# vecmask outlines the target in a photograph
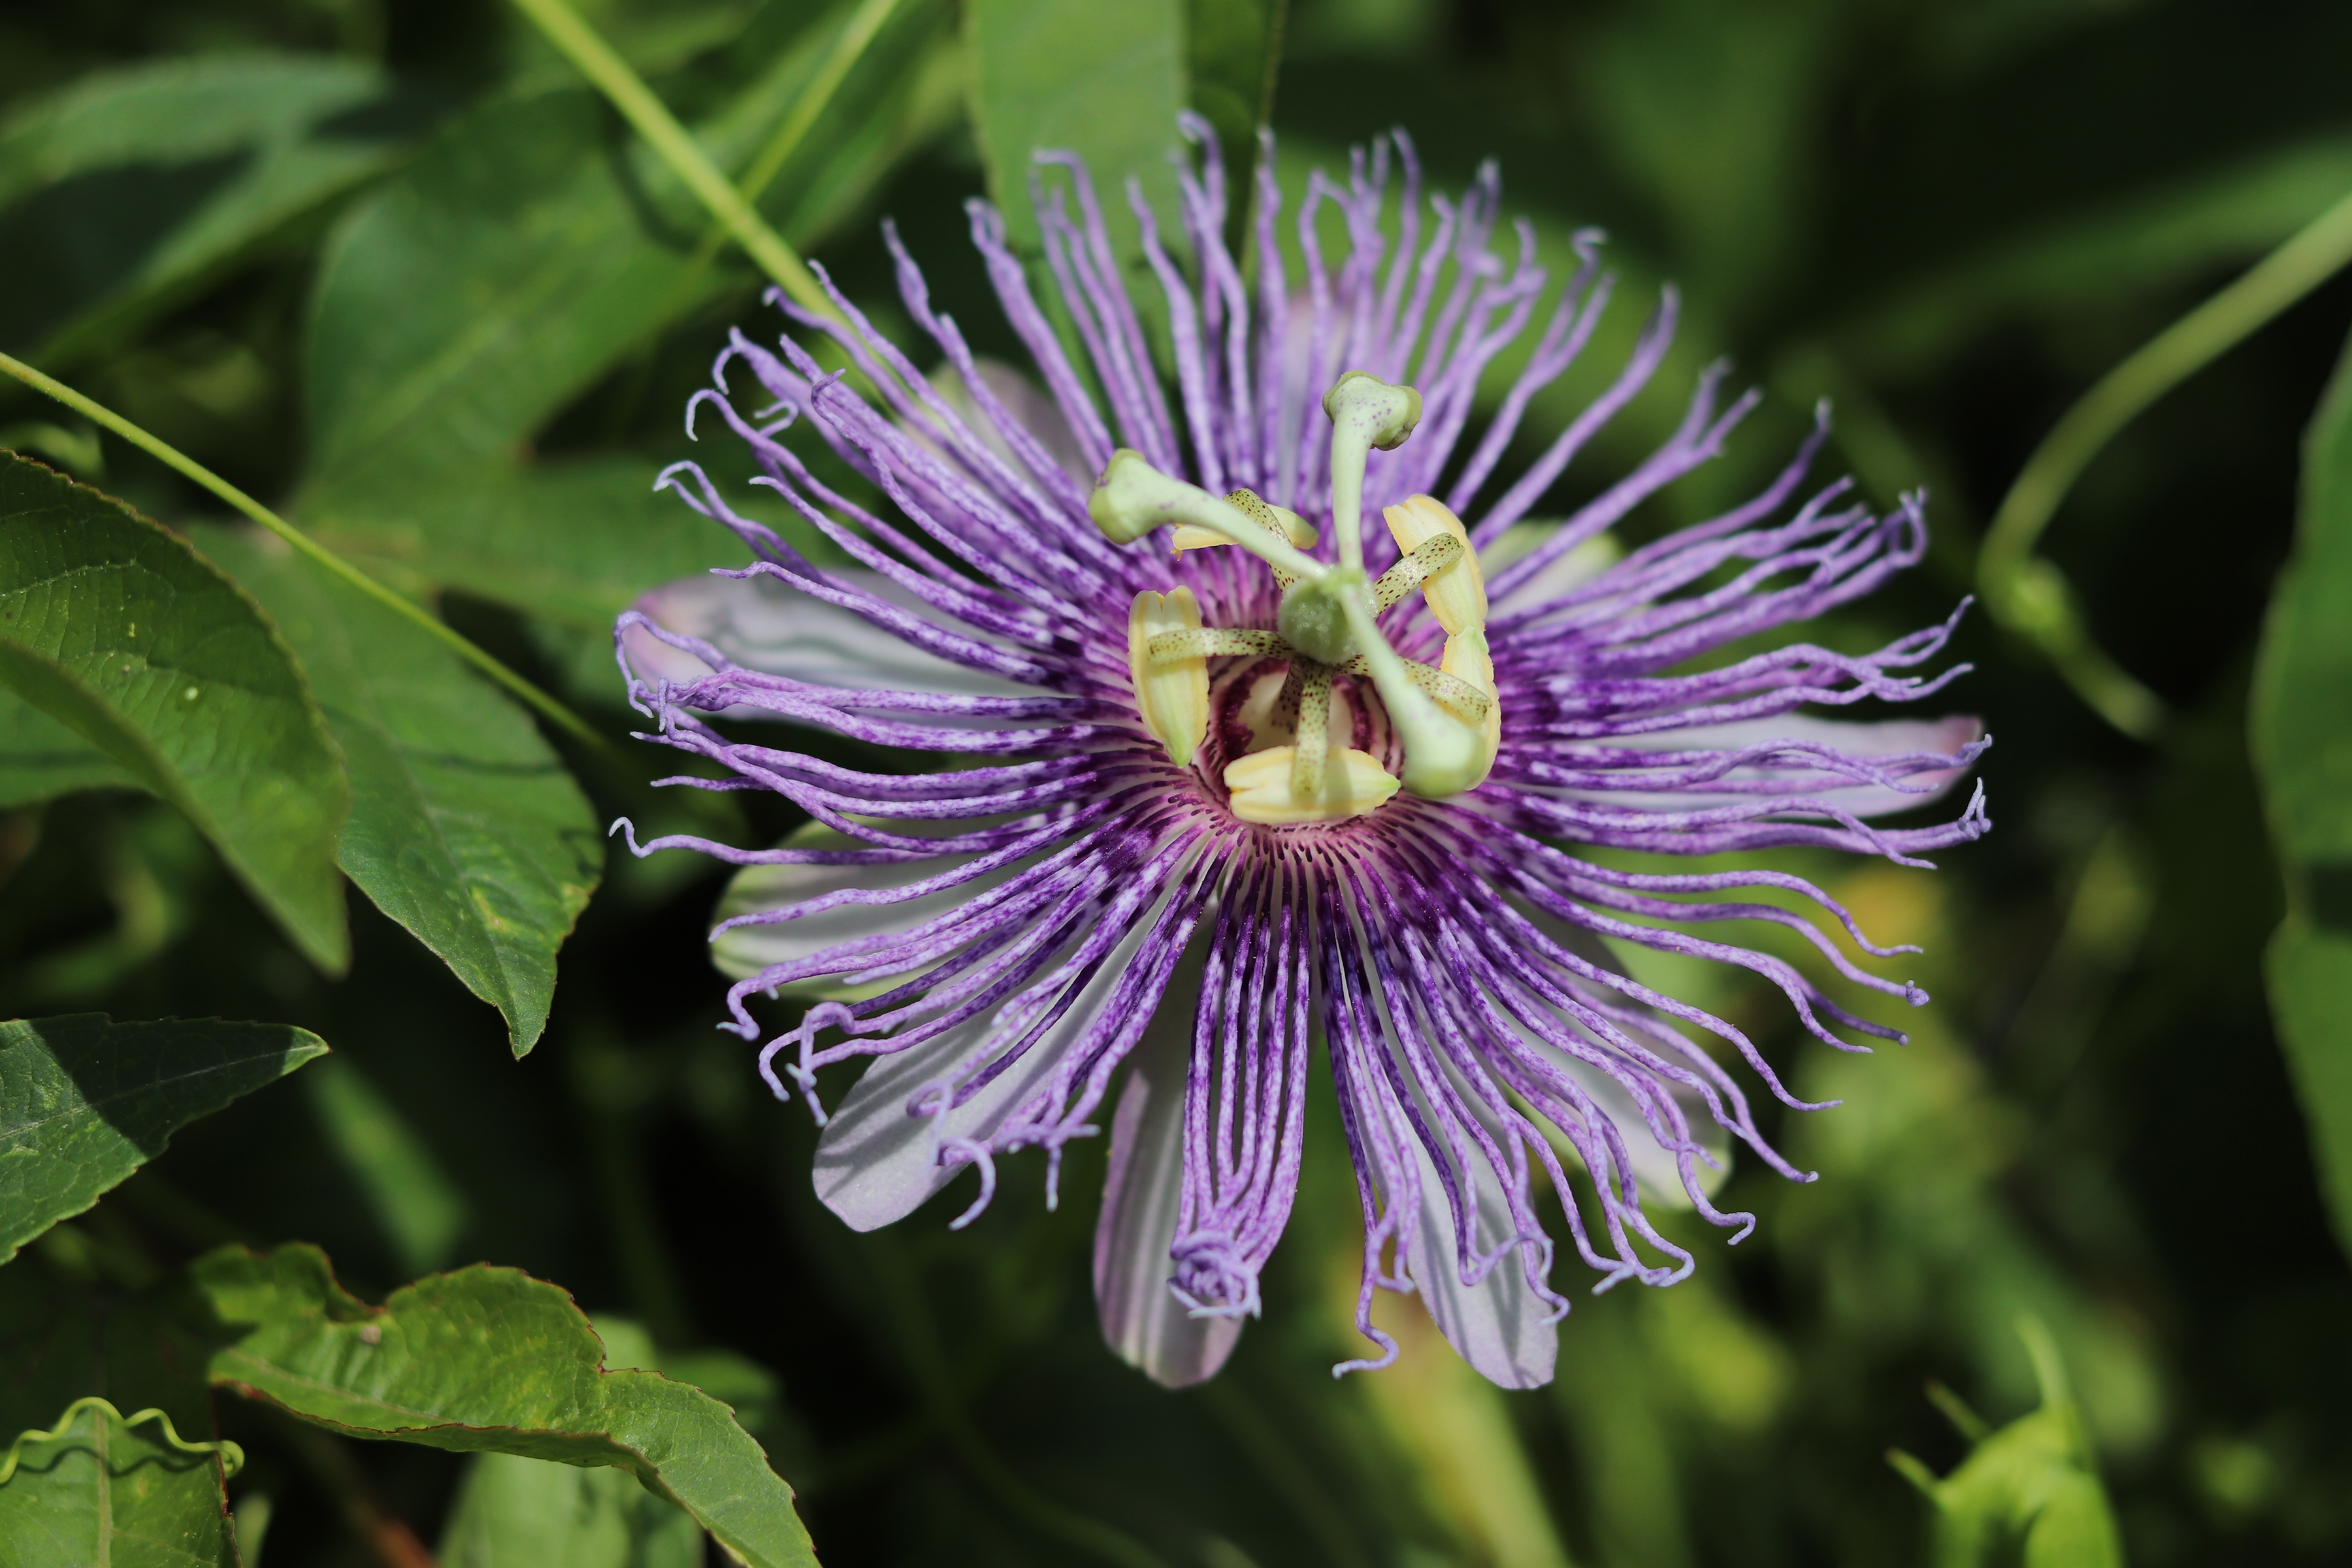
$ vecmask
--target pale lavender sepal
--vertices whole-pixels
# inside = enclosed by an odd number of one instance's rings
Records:
[[[1033,689],[934,657],[848,610],[813,598],[770,575],[740,577],[709,574],[673,580],[642,596],[636,607],[663,628],[707,642],[745,669],[818,686],[858,689],[899,689],[961,695],[1028,696]],[[638,630],[624,638],[632,663],[646,679],[667,679],[680,686],[709,674],[709,668],[692,655]],[[860,568],[833,567],[827,575],[925,618],[934,618],[934,611],[878,574]],[[740,707],[727,710],[730,717],[753,717],[757,710]]]
[[[1406,1269],[1433,1321],[1464,1360],[1499,1387],[1524,1389],[1547,1385],[1554,1375],[1558,1349],[1558,1310],[1546,1303],[1528,1281],[1523,1245],[1491,1261],[1485,1278],[1474,1285],[1464,1283],[1457,1251],[1458,1234],[1446,1196],[1449,1187],[1425,1149],[1415,1142],[1411,1145],[1422,1171],[1418,1226],[1406,1253]],[[1470,1176],[1478,1245],[1490,1253],[1513,1233],[1512,1218],[1493,1172],[1474,1159]]]
[[[1099,1320],[1106,1341],[1118,1355],[1166,1387],[1187,1387],[1215,1375],[1238,1342],[1243,1324],[1239,1314],[1196,1315],[1170,1289],[1171,1262],[1182,1198],[1183,1121],[1191,1025],[1199,993],[1198,965],[1192,964],[1189,986],[1181,970],[1136,1053],[1111,1122],[1108,1173],[1094,1244],[1093,1276]]]
[[[971,1077],[1002,1046],[1003,1015],[979,1017],[874,1061],[829,1116],[815,1152],[814,1180],[818,1197],[855,1230],[871,1230],[902,1218],[948,1184],[967,1163],[982,1163],[983,1197],[995,1180],[992,1166],[961,1154],[965,1149],[984,1149],[1006,1121],[1055,1071],[1072,1043],[1106,1020],[1105,1009],[1151,928],[1139,920],[1079,991],[1059,1019],[1011,1067],[976,1087]]]

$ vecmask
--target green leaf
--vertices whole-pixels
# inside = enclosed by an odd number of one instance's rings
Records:
[[[704,1557],[703,1532],[692,1517],[614,1468],[586,1468],[506,1454],[485,1453],[470,1461],[436,1553],[442,1568],[540,1568],[559,1563],[566,1568],[699,1568]]]
[[[714,268],[701,244],[709,220],[656,162],[623,140],[594,94],[565,88],[498,98],[456,122],[345,220],[326,248],[309,354],[314,472],[295,510],[306,524],[356,560],[419,587],[449,584],[538,614],[600,626],[656,583],[715,564],[709,525],[650,486],[660,463],[650,458],[592,457],[543,464],[522,460],[531,438],[549,419],[687,311],[748,281],[738,267]],[[808,247],[860,208],[892,168],[946,124],[936,0],[917,0],[874,41],[761,198],[761,208],[792,243]],[[835,29],[805,23],[793,46],[698,134],[723,168],[738,168],[786,113]]]
[[[260,600],[300,656],[352,778],[352,807],[340,843],[339,864],[375,904],[441,957],[475,994],[500,1010],[516,1056],[527,1053],[543,1030],[555,983],[556,954],[600,877],[604,844],[588,801],[524,712],[416,626],[265,537],[248,531],[205,529],[203,547]],[[416,1263],[419,1271],[446,1260],[435,1257]]]
[[[722,1544],[757,1568],[815,1562],[786,1485],[725,1406],[696,1388],[644,1370],[602,1370],[604,1349],[586,1318],[562,1289],[509,1268],[478,1266],[425,1279],[394,1291],[380,1309],[344,1292],[318,1248],[292,1244],[265,1255],[231,1247],[203,1257],[189,1269],[184,1309],[193,1325],[215,1343],[207,1369],[212,1382],[349,1436],[410,1441],[460,1452],[499,1452],[574,1465],[621,1468],[687,1510]]]
[[[137,787],[137,779],[62,723],[0,688],[0,809],[29,805],[82,790],[113,786]]]
[[[292,1026],[201,1020],[114,1024],[101,1014],[0,1023],[0,1264],[54,1223],[89,1208],[100,1195],[163,1151],[177,1128],[268,1083],[327,1051],[323,1041]]]
[[[599,101],[588,91],[566,89],[496,99],[453,125],[337,230],[324,255],[309,358],[313,464],[325,481],[362,475],[393,454],[419,453],[441,468],[514,455],[541,422],[660,321],[687,256],[677,237],[653,233],[643,217],[644,196],[616,177],[611,132]]]
[[[1191,106],[1214,127],[1238,195],[1234,221],[1238,223],[1249,204],[1248,177],[1256,162],[1258,132],[1270,121],[1289,0],[1187,0],[1185,24]]]
[[[104,1398],[90,1396],[76,1400],[48,1429],[23,1431],[0,1458],[0,1540],[11,1568],[229,1568],[237,1562],[226,1505],[223,1449],[234,1456],[234,1445],[187,1442],[162,1410],[142,1410],[127,1418]]]
[[[178,537],[118,502],[13,454],[0,454],[0,682],[89,742],[146,788],[184,811],[300,950],[331,973],[348,963],[348,938],[334,844],[350,805],[350,787],[320,713],[287,645],[253,602]]]
[[[316,536],[378,576],[418,591],[446,585],[609,637],[614,616],[652,586],[717,565],[740,565],[749,554],[672,496],[652,491],[656,465],[635,458],[596,458],[527,467],[497,459],[457,468],[386,470],[376,482],[323,489],[306,500],[303,516]]]
[[[1966,1461],[1940,1480],[1908,1454],[1891,1455],[1896,1468],[1916,1485],[1934,1508],[1930,1560],[1937,1568],[1988,1568],[2020,1563],[2026,1568],[2124,1568],[2120,1535],[2097,1476],[2091,1446],[2050,1335],[2038,1321],[2027,1317],[2017,1325],[2032,1357],[2042,1390],[2042,1407],[1980,1439]]]
[[[1139,176],[1167,235],[1176,188],[1167,154],[1179,144],[1175,118],[1186,101],[1186,45],[1180,0],[1128,0],[1108,6],[1092,0],[971,0],[965,10],[972,73],[971,120],[987,174],[989,191],[1017,244],[1034,248],[1041,236],[1028,196],[1034,152],[1072,150],[1085,158],[1104,206],[1115,244],[1123,255],[1133,255],[1139,244],[1124,193],[1126,179]]]
[[[0,343],[37,345],[33,355],[52,369],[182,300],[290,223],[386,167],[395,146],[378,114],[364,131],[356,113],[381,100],[387,86],[378,71],[344,57],[227,53],[93,73],[14,117],[0,133],[0,206],[17,209],[0,219],[0,244],[11,257],[11,289],[0,300]]]
[[[2352,1252],[2352,348],[2347,348],[2305,437],[2299,531],[2294,552],[2273,595],[2258,658],[2250,718],[2252,748],[2287,889],[2288,913],[2269,948],[2267,975],[2273,1014],[2310,1131],[2315,1159],[2342,1246]]]

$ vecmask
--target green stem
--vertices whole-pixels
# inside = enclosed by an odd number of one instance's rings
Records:
[[[802,260],[761,216],[746,197],[712,163],[694,139],[629,66],[562,0],[513,0],[551,42],[604,95],[773,281],[806,309],[838,319],[839,314]]]
[[[790,112],[742,176],[740,190],[746,201],[756,201],[776,177],[816,122],[848,74],[896,9],[899,0],[866,0],[849,18],[811,81],[803,89]]]
[[[72,408],[197,483],[277,536],[323,570],[418,626],[547,719],[602,753],[609,750],[609,742],[570,709],[413,601],[393,591],[300,531],[255,499],[164,442],[80,393],[5,353],[0,353],[0,372]]]
[[[2071,593],[2055,568],[2032,557],[2035,546],[2077,478],[2111,438],[2161,396],[2304,297],[2352,259],[2352,197],[2347,195],[2242,276],[2117,365],[2073,406],[2029,458],[1995,515],[1981,549],[1978,575],[1989,608],[2001,622],[2043,647],[2095,708],[2124,731],[2147,739],[2162,722],[2162,702],[2090,643]]]
[[[744,172],[739,186],[746,201],[756,202],[779,174],[826,108],[846,76],[898,5],[900,0],[866,0],[847,21],[815,73],[772,136]],[[694,300],[706,273],[727,241],[730,230],[716,222],[703,236],[656,314],[659,321],[671,321]],[[651,338],[637,353],[625,394],[614,402],[612,428],[618,431],[640,400],[655,364]]]

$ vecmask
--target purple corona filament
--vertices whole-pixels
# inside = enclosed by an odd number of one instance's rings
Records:
[[[1310,1052],[1327,1052],[1365,1224],[1357,1323],[1380,1367],[1398,1352],[1370,1315],[1376,1289],[1415,1292],[1465,1360],[1507,1387],[1548,1382],[1567,1300],[1536,1202],[1548,1183],[1594,1286],[1674,1283],[1694,1264],[1648,1217],[1665,1204],[1745,1236],[1754,1218],[1713,1204],[1733,1146],[1802,1182],[1757,1130],[1742,1078],[1805,1110],[1740,1028],[1631,979],[1609,945],[1706,957],[1764,977],[1813,1037],[1846,1051],[1897,1031],[1852,1014],[1781,959],[1699,934],[1729,921],[1787,927],[1849,982],[1918,1005],[1926,994],[1854,963],[1824,923],[1885,958],[1823,889],[1779,871],[1631,872],[1586,858],[1587,845],[1690,857],[1794,845],[1911,865],[1989,829],[1980,789],[1943,826],[1874,826],[1949,789],[1990,743],[1973,719],[1838,723],[1817,710],[1927,697],[1966,667],[1923,675],[1958,617],[1857,657],[1796,641],[1726,661],[1719,649],[1862,598],[1924,552],[1919,500],[1879,515],[1839,482],[1805,490],[1825,417],[1765,491],[1729,511],[1617,555],[1603,536],[1641,500],[1716,456],[1755,395],[1720,405],[1721,367],[1707,370],[1665,444],[1555,526],[1519,528],[1588,442],[1659,370],[1675,325],[1669,289],[1608,386],[1515,478],[1496,471],[1534,397],[1584,353],[1612,290],[1588,231],[1557,288],[1524,222],[1498,254],[1499,184],[1490,167],[1459,197],[1429,195],[1402,132],[1354,155],[1344,184],[1316,174],[1292,217],[1303,277],[1285,265],[1282,195],[1260,162],[1252,281],[1224,246],[1228,196],[1213,136],[1187,118],[1181,267],[1138,191],[1129,195],[1160,297],[1169,386],[1078,161],[1043,155],[1035,190],[1047,267],[1082,359],[1072,363],[992,207],[971,204],[972,237],[1035,380],[977,359],[887,228],[904,307],[946,363],[931,379],[824,279],[845,326],[772,295],[793,326],[772,350],[736,332],[688,420],[719,419],[752,449],[762,485],[839,552],[815,565],[687,462],[660,480],[751,548],[754,564],[657,589],[616,628],[630,698],[667,743],[726,771],[698,787],[777,791],[813,821],[764,851],[666,837],[741,867],[714,938],[736,1030],[761,1041],[754,995],[808,998],[797,1023],[762,1044],[759,1070],[820,1121],[817,1191],[857,1229],[898,1220],[973,1165],[981,1213],[1009,1152],[1042,1149],[1049,1198],[1068,1142],[1108,1132],[1110,1159],[1094,1264],[1103,1328],[1118,1352],[1171,1385],[1211,1376],[1250,1315],[1298,1186]],[[1321,587],[1290,588],[1257,553],[1096,523],[1116,452],[1150,482],[1288,510]],[[1390,604],[1350,584],[1400,568],[1401,547],[1378,520],[1411,497],[1467,534],[1402,563],[1483,569],[1488,678],[1455,659],[1434,582]],[[1275,635],[1309,591],[1379,606],[1373,639],[1439,699],[1425,704],[1342,655]],[[1348,458],[1321,397],[1357,372],[1383,395],[1418,389],[1410,439]],[[765,718],[909,753],[906,772],[869,772],[808,754]],[[875,510],[831,488],[781,437],[801,424],[882,496]],[[1432,721],[1486,769],[1470,786],[1411,784]],[[1227,773],[1278,740],[1310,756],[1258,771],[1285,821],[1246,816]],[[1532,330],[1534,352],[1480,429],[1474,400],[1496,357]],[[1363,501],[1357,577],[1331,524],[1353,462]],[[1327,205],[1345,219],[1346,254],[1326,258],[1316,223]],[[824,340],[862,379],[821,367]]]

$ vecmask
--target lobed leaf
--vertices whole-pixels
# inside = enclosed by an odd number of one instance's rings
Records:
[[[104,1398],[91,1396],[77,1399],[49,1428],[22,1431],[0,1458],[0,1545],[11,1568],[231,1568],[237,1562],[226,1500],[221,1443],[191,1443],[180,1436],[167,1413],[151,1408],[126,1417]]]
[[[192,1265],[182,1295],[183,1316],[211,1344],[206,1369],[211,1382],[352,1436],[409,1441],[461,1452],[493,1452],[633,1472],[648,1489],[683,1508],[728,1549],[757,1568],[815,1561],[793,1505],[793,1492],[725,1406],[696,1388],[644,1370],[604,1370],[604,1345],[566,1292],[513,1269],[481,1265],[423,1279],[394,1291],[382,1307],[370,1307],[341,1288],[319,1249],[297,1243],[264,1254],[227,1247]]]
[[[350,786],[319,709],[289,647],[254,602],[178,537],[118,502],[12,453],[0,453],[0,684],[77,732],[137,782],[185,812],[299,949],[323,968],[339,973],[348,962],[348,938],[334,845],[350,805]]]
[[[2294,552],[2273,597],[2257,661],[2250,718],[2252,748],[2287,891],[2288,912],[2271,942],[2265,968],[2273,1015],[2312,1139],[2314,1157],[2341,1244],[2352,1251],[2352,347],[2347,347],[2305,437],[2299,529]]]
[[[2016,1563],[2025,1568],[2123,1568],[2120,1534],[2099,1479],[2089,1439],[2048,1331],[2030,1316],[2018,1321],[2042,1388],[2042,1406],[1976,1442],[1969,1458],[1949,1475],[1938,1480],[1908,1454],[1890,1455],[1896,1467],[1925,1494],[1933,1508],[1930,1560],[1937,1568],[1990,1568]]]
[[[305,500],[305,517],[316,536],[380,577],[420,590],[445,585],[598,634],[607,645],[613,618],[649,587],[717,565],[740,563],[728,557],[721,533],[670,496],[652,490],[655,466],[640,458],[599,457],[527,466],[499,458],[455,468],[389,468],[370,481],[319,489]]]
[[[202,1020],[114,1023],[101,1014],[0,1023],[0,1264],[56,1222],[88,1209],[105,1193],[163,1151],[175,1130],[292,1071],[328,1049],[314,1035],[290,1026]]]
[[[375,904],[443,959],[470,991],[505,1016],[515,1055],[526,1054],[544,1029],[554,985],[557,952],[600,878],[604,845],[589,802],[524,712],[420,629],[277,544],[248,532],[206,529],[204,546],[262,602],[300,655],[352,779],[352,805],[340,842],[339,864]]]

